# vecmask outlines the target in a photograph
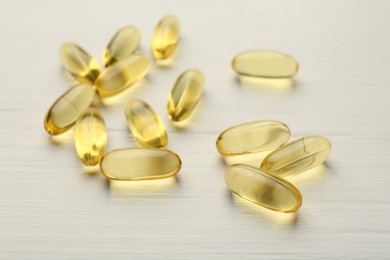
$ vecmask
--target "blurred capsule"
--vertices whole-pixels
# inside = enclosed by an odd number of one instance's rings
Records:
[[[138,99],[133,99],[128,102],[125,111],[126,116],[129,128],[134,136],[137,140],[143,147],[154,148],[166,148],[168,140],[166,130],[159,116],[145,101]]]
[[[103,56],[103,64],[107,67],[118,61],[120,61],[128,57],[136,52],[139,48],[141,37],[140,31],[134,26],[126,26],[118,31],[113,37],[109,43],[104,51]]]
[[[94,108],[89,108],[78,118],[75,124],[74,135],[75,146],[77,154],[80,160],[84,165],[89,166],[94,166],[99,164],[104,154],[104,151],[107,144],[107,132],[104,120],[102,115],[98,109]]]
[[[115,63],[107,68],[101,73],[96,81],[95,87],[100,97],[109,97],[117,94],[121,92],[134,83],[140,80],[146,75],[150,68],[150,62],[148,58],[144,55],[134,54],[123,60]]]
[[[195,108],[199,101],[202,95],[204,87],[204,78],[202,72],[195,69],[191,69],[184,72],[179,76],[174,85],[169,96],[168,100],[167,111],[169,116],[172,121],[179,122],[184,120],[188,118],[191,114]]]
[[[70,129],[74,124],[81,114],[92,104],[95,94],[95,92],[91,86],[86,84],[79,84],[67,90],[63,95],[58,98],[50,108],[46,114],[44,121],[44,125],[45,129],[49,134],[54,135],[58,135]]]
[[[170,58],[176,50],[179,39],[180,31],[180,26],[178,21],[175,16],[170,15],[162,18],[157,25],[152,38],[151,45],[152,54],[156,60],[164,60]]]
[[[61,46],[60,51],[60,58],[65,69],[67,70],[68,74],[75,78],[75,80],[89,84],[93,85],[99,75],[100,71],[100,67],[98,61],[80,46],[74,43],[66,43]]]
[[[252,50],[254,51],[249,51],[238,54],[232,61],[232,67],[238,74],[248,76],[270,78],[289,78],[295,75],[298,71],[299,66],[297,61],[289,55],[277,51],[263,50]]]

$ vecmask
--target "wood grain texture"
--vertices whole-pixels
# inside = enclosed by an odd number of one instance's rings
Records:
[[[0,259],[298,259],[388,259],[390,255],[390,173],[389,157],[390,153],[390,87],[390,39],[389,1],[150,1],[124,1],[106,2],[69,0],[65,1],[5,1],[0,11],[0,89]],[[100,59],[103,49],[115,31],[127,24],[135,24],[142,31],[142,50],[150,57],[149,44],[155,24],[162,16],[170,13],[178,16],[183,29],[180,50],[172,67],[166,68],[153,67],[146,80],[136,90],[125,95],[124,100],[134,97],[146,99],[161,116],[168,129],[169,148],[181,155],[184,164],[176,182],[138,185],[106,182],[101,175],[86,175],[78,160],[69,134],[61,144],[53,143],[43,129],[43,118],[47,108],[70,85],[62,74],[58,54],[59,45],[68,41],[77,42]],[[223,180],[225,165],[215,148],[215,140],[222,130],[234,124],[261,119],[280,120],[290,126],[294,139],[307,135],[326,135],[333,143],[333,151],[326,166],[290,179],[303,193],[303,206],[297,214],[284,217],[250,205],[229,194]],[[258,48],[279,50],[292,55],[301,63],[293,88],[280,90],[262,87],[251,87],[240,83],[230,67],[231,59],[241,51]],[[177,76],[183,71],[194,66],[205,73],[206,87],[204,98],[197,115],[189,129],[179,131],[172,127],[166,114],[166,98]],[[109,149],[136,145],[127,128],[123,109],[124,101],[102,109],[108,127]]]

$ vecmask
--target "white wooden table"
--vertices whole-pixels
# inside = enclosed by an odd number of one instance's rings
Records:
[[[3,1],[0,12],[0,118],[0,259],[322,259],[388,259],[390,255],[390,85],[390,1],[380,1],[124,1],[106,2],[69,0],[65,1]],[[57,145],[43,130],[43,118],[48,107],[70,85],[62,73],[58,55],[60,44],[69,41],[77,42],[101,60],[102,50],[116,30],[130,23],[138,26],[142,33],[142,50],[150,57],[149,44],[154,26],[162,16],[170,13],[178,16],[182,26],[181,48],[172,67],[166,68],[152,67],[146,81],[133,91],[127,93],[113,105],[101,108],[107,123],[110,149],[137,145],[127,128],[123,108],[126,100],[135,97],[145,99],[158,111],[167,127],[169,136],[169,148],[182,156],[183,167],[177,179],[151,183],[108,183],[101,174],[88,175],[79,162],[74,151],[72,136],[68,134]],[[276,214],[251,205],[229,193],[224,183],[223,176],[226,165],[215,149],[215,140],[222,130],[235,124],[260,119],[281,120],[290,126],[294,139],[308,135],[325,135],[332,141],[333,151],[325,167],[289,179],[302,191],[304,203],[296,215]],[[230,66],[231,60],[240,51],[259,48],[279,50],[290,54],[300,61],[300,69],[292,88],[276,89],[243,85],[237,79]],[[177,76],[186,68],[199,68],[205,73],[206,87],[203,103],[189,128],[177,131],[170,123],[165,111],[168,94]]]

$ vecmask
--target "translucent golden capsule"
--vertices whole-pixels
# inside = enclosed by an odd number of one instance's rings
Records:
[[[302,138],[289,143],[288,144],[277,149],[269,154],[262,162],[261,169],[265,171],[281,177],[285,177],[305,171],[321,164],[328,158],[332,148],[331,144],[327,138],[320,136],[311,136]]]
[[[100,67],[98,61],[93,57],[86,51],[78,45],[74,43],[66,43],[61,46],[60,51],[60,58],[64,67],[70,75],[78,81],[93,85],[99,75],[100,71]]]
[[[107,178],[115,180],[137,180],[158,179],[170,177],[177,174],[181,167],[181,160],[178,155],[171,151],[158,149],[144,148],[126,148],[122,149],[119,149],[108,152],[103,158],[100,165],[101,171]]]
[[[166,130],[159,116],[145,101],[138,99],[133,99],[128,102],[125,109],[125,113],[127,120],[128,126],[134,136],[141,146],[149,148],[166,148],[168,140]]]
[[[179,40],[180,30],[180,26],[178,21],[175,16],[170,15],[162,18],[158,24],[154,32],[151,43],[151,48],[153,56],[157,60],[164,60],[170,58],[173,54],[176,49]]]
[[[150,61],[146,56],[142,55],[134,54],[127,58],[112,65],[107,68],[101,73],[96,81],[95,85],[98,93],[102,97],[109,97],[119,93],[126,89],[127,87],[143,78],[146,75],[150,68]]]
[[[120,61],[128,57],[136,52],[139,48],[140,41],[141,39],[141,35],[138,29],[134,26],[126,26],[118,31],[113,37],[104,51],[103,56],[103,64],[107,67],[118,61]]]
[[[232,61],[232,67],[238,74],[248,76],[270,78],[288,78],[294,76],[298,71],[299,66],[297,61],[289,55],[277,51],[263,50],[252,50],[254,51],[249,51],[238,54]]]
[[[228,167],[225,173],[225,183],[230,190],[240,196],[252,202],[272,210],[282,212],[294,212],[298,210],[302,203],[302,196],[298,189],[293,185],[284,179],[264,172],[257,168],[247,165],[239,164]]]
[[[288,126],[278,121],[268,120],[262,121],[255,121],[242,124],[231,127],[222,132],[219,136],[216,143],[217,148],[220,153],[225,156],[232,155],[248,154],[277,148],[286,143],[290,137],[290,130]]]
[[[104,120],[102,115],[98,109],[94,108],[89,108],[78,118],[75,124],[74,133],[74,138],[76,151],[79,158],[82,163],[87,166],[94,166],[98,164],[102,159],[107,142],[107,132]]]
[[[169,116],[172,121],[178,122],[182,121],[186,119],[190,116],[200,99],[201,98],[204,86],[204,78],[202,72],[193,68],[182,73],[176,81],[168,99],[167,111]]]
[[[86,84],[79,84],[67,90],[63,95],[58,98],[50,108],[46,114],[44,121],[44,126],[47,132],[52,135],[58,135],[65,132],[73,126],[75,122],[79,117],[91,104],[94,98],[95,92],[91,86]]]

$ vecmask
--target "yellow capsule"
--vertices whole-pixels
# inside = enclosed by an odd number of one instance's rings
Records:
[[[98,61],[93,57],[86,51],[78,45],[73,43],[66,43],[61,46],[60,51],[60,58],[64,67],[69,73],[73,77],[78,81],[86,83],[93,85],[99,75],[100,71],[100,67]]]
[[[255,121],[234,126],[227,129],[220,134],[217,140],[216,145],[219,152],[224,156],[254,153],[277,148],[286,143],[290,137],[290,130],[288,126],[278,121],[268,120],[262,121]]]
[[[166,130],[159,116],[145,101],[138,99],[133,99],[128,102],[125,109],[125,113],[127,120],[128,126],[134,136],[140,144],[141,146],[149,148],[165,148],[167,144],[168,140]]]
[[[128,57],[133,54],[138,50],[141,38],[141,34],[137,28],[133,26],[128,26],[119,30],[113,37],[104,51],[103,56],[103,64],[107,67],[118,61],[120,61]]]
[[[272,78],[288,78],[294,76],[298,71],[299,66],[297,61],[289,55],[277,51],[263,50],[255,50],[244,52],[239,54],[233,59],[232,64],[233,69],[240,75],[257,77]]]
[[[182,73],[176,81],[168,99],[167,111],[169,116],[172,121],[178,122],[182,121],[186,119],[190,116],[200,99],[203,91],[204,85],[204,78],[202,72],[193,68]]]
[[[143,78],[146,75],[150,68],[150,61],[146,56],[142,55],[134,54],[127,58],[112,65],[107,68],[101,73],[96,81],[95,85],[98,93],[102,97],[109,97],[119,93],[126,89],[127,87]]]
[[[158,24],[154,32],[152,39],[151,46],[152,54],[156,60],[164,60],[170,58],[173,54],[176,49],[179,40],[180,32],[180,26],[178,21],[175,16],[170,15],[162,18]]]
[[[107,178],[115,180],[139,180],[158,179],[170,177],[177,174],[181,167],[181,160],[178,155],[171,151],[158,149],[146,148],[126,148],[122,149],[119,149],[108,152],[103,158],[100,165],[101,171]]]
[[[284,179],[264,172],[257,168],[248,165],[240,164],[229,166],[225,173],[225,183],[230,190],[240,196],[252,202],[272,210],[282,212],[294,212],[298,210],[302,203],[302,196],[298,189],[293,185]]]
[[[105,123],[102,115],[98,109],[94,108],[89,108],[78,118],[75,124],[74,133],[74,138],[76,151],[79,158],[82,163],[87,166],[94,166],[98,164],[102,159],[107,142],[107,133]]]
[[[269,154],[262,162],[261,169],[268,172],[281,177],[285,177],[305,171],[321,164],[328,158],[332,148],[330,141],[326,138],[321,136],[311,136],[302,138],[289,143],[288,144],[277,149]]]
[[[75,122],[79,117],[92,103],[94,98],[95,92],[90,85],[83,84],[79,84],[67,90],[63,95],[58,98],[50,108],[46,114],[44,121],[44,126],[47,132],[52,135],[58,135],[65,132],[73,126]]]

